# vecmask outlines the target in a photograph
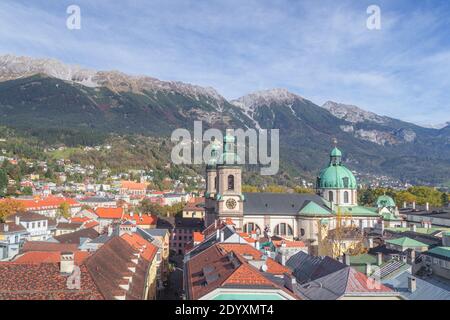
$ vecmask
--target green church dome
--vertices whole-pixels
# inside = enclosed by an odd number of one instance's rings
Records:
[[[342,152],[336,147],[334,148],[332,149],[334,150],[332,150],[330,155],[336,157],[342,157]]]
[[[321,171],[318,178],[318,188],[323,189],[329,188],[336,189],[357,189],[357,183],[356,179],[351,171],[344,166],[341,162],[342,153],[339,149],[335,147],[330,154],[330,162],[329,166]]]
[[[377,198],[377,205],[379,208],[382,207],[395,207],[396,205],[395,201],[389,196],[386,195],[382,195]]]

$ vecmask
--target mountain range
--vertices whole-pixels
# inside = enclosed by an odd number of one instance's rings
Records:
[[[385,175],[414,183],[446,184],[450,182],[450,124],[439,129],[427,128],[367,111],[355,106],[328,101],[320,107],[307,99],[283,89],[274,89],[255,92],[234,100],[229,101],[212,88],[172,81],[162,81],[148,76],[133,76],[117,71],[96,71],[68,65],[52,59],[39,59],[6,55],[0,57],[0,124],[20,130],[66,129],[107,133],[167,136],[176,128],[192,128],[194,120],[203,120],[204,127],[227,128],[280,128],[280,152],[283,169],[282,173],[312,179],[327,162],[332,139],[337,138],[340,147],[344,153],[344,160],[350,168],[362,172]]]

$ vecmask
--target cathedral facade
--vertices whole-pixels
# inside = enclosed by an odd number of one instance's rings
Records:
[[[358,205],[357,196],[357,182],[352,172],[342,164],[342,152],[336,147],[331,151],[329,165],[321,171],[317,179],[317,187],[316,194],[283,193],[242,193],[242,167],[236,164],[235,137],[228,135],[224,139],[222,157],[217,158],[217,149],[213,148],[211,159],[206,168],[205,217],[205,224],[209,225],[218,219],[225,221],[232,221],[236,229],[243,232],[256,232],[262,235],[304,240],[313,243],[319,241],[321,226],[326,225],[328,230],[334,229],[337,224],[357,227],[361,229],[374,226],[380,218],[379,212],[374,208],[367,208]]]

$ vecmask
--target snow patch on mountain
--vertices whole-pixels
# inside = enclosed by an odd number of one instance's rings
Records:
[[[234,100],[230,101],[232,104],[242,109],[247,116],[252,119],[258,129],[260,127],[259,123],[253,118],[257,110],[256,109],[262,106],[270,107],[276,105],[286,105],[292,112],[295,117],[300,120],[300,118],[297,114],[292,107],[296,100],[303,100],[303,98],[288,91],[288,90],[281,88],[277,88],[273,89],[265,90],[255,92],[244,96]],[[273,116],[275,115],[272,109],[271,109]]]

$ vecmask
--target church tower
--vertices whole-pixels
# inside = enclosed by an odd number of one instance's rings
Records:
[[[236,138],[232,135],[228,134],[224,137],[223,148],[223,152],[217,164],[217,173],[216,198],[216,205],[215,210],[219,219],[223,221],[230,219],[234,223],[237,230],[241,230],[243,226],[243,203],[244,199],[241,188],[242,174],[242,169],[238,162],[238,157],[235,151],[236,147]]]
[[[211,224],[217,219],[217,215],[215,211],[215,199],[217,191],[217,164],[219,155],[219,151],[220,146],[216,143],[212,143],[211,147],[211,151],[210,158],[206,165],[206,181],[205,204],[205,227],[207,227]]]

